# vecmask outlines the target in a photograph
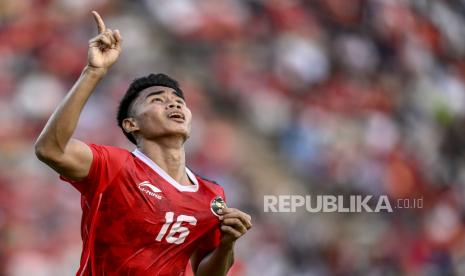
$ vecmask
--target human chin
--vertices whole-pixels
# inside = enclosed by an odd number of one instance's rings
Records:
[[[177,135],[188,136],[189,132],[189,128],[186,123],[169,122],[165,122],[164,127],[163,127],[166,133],[174,134]]]

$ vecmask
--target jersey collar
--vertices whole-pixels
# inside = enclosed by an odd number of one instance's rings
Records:
[[[147,165],[152,169],[165,180],[173,186],[178,190],[184,192],[195,192],[198,190],[199,184],[194,174],[186,167],[186,173],[190,181],[195,185],[181,185],[160,167],[147,156],[136,148],[132,153],[139,159]]]

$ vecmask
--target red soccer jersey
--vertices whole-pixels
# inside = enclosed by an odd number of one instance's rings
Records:
[[[188,186],[179,184],[150,159],[137,149],[133,152],[114,147],[91,144],[93,159],[89,174],[84,180],[78,182],[66,180],[80,191],[83,214],[81,228],[83,247],[78,275],[183,275],[190,257],[194,251],[198,249],[207,252],[218,246],[220,239],[219,221],[211,209],[210,204],[215,197],[220,196],[224,199],[224,191],[221,186],[197,177],[186,167],[186,172],[193,185]]]

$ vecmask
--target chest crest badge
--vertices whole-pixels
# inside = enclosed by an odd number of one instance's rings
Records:
[[[219,196],[218,196],[212,200],[210,205],[211,209],[211,210],[215,216],[219,216],[221,215],[217,212],[221,209],[227,208],[227,206],[224,200]]]

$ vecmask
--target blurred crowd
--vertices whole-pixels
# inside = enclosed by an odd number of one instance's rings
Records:
[[[98,87],[84,110],[76,136],[85,141],[132,148],[116,125],[116,105],[132,79],[154,72],[165,72],[179,80],[194,115],[193,133],[187,144],[189,164],[193,171],[217,181],[225,188],[229,205],[251,213],[254,218],[254,228],[238,244],[233,275],[465,275],[465,0],[202,0],[73,1],[69,0],[5,0],[0,5],[0,275],[72,275],[77,269],[81,250],[79,193],[34,157],[33,143],[51,113],[77,78],[86,63],[87,41],[97,33],[90,11],[98,9],[108,27],[119,29],[123,37],[123,54]],[[397,209],[390,213],[309,213],[302,210],[295,213],[264,213],[262,197],[267,194],[387,195],[393,203],[398,199],[424,199],[422,208]]]

